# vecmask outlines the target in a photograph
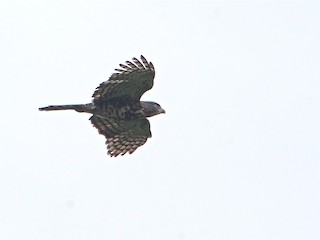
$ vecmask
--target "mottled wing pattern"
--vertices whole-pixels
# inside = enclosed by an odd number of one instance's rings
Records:
[[[125,96],[129,97],[135,101],[139,101],[142,95],[148,90],[152,88],[155,72],[153,64],[149,62],[141,55],[141,61],[135,58],[132,59],[132,62],[126,60],[126,64],[120,64],[121,69],[114,69],[118,72],[112,74],[108,80],[100,84],[97,88],[93,95],[93,99],[94,103],[98,104],[102,102],[107,101],[111,99]]]
[[[150,127],[150,123],[146,118],[133,120],[119,121],[114,119],[102,118],[93,115],[90,119],[93,125],[98,129],[99,133],[105,136],[107,140],[106,142],[108,151],[108,154],[115,157],[119,155],[123,155],[127,153],[131,154],[139,147],[143,145],[151,136]]]

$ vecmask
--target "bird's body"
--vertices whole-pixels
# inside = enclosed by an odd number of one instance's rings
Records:
[[[139,101],[144,92],[152,88],[155,74],[154,68],[151,62],[148,62],[142,55],[141,57],[142,62],[133,57],[133,63],[126,60],[126,65],[120,64],[121,69],[116,69],[117,72],[112,74],[110,78],[98,86],[93,95],[93,99],[92,103],[85,104],[65,105],[54,105],[38,109],[42,111],[63,110],[74,110],[78,112],[83,112],[92,114],[91,121],[94,126],[98,129],[99,133],[105,136],[107,140],[106,142],[109,154],[116,157],[120,154],[131,153],[141,146],[151,137],[150,124],[147,118],[165,112],[157,103],[153,102]]]

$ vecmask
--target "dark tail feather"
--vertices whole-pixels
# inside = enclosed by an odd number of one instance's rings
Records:
[[[78,112],[84,112],[91,113],[92,111],[92,105],[90,104],[79,104],[75,105],[53,105],[45,107],[39,108],[39,111],[46,111],[63,110],[74,110]]]

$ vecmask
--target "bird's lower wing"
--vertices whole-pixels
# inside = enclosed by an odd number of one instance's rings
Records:
[[[99,133],[105,136],[107,140],[106,142],[109,155],[115,157],[119,155],[123,155],[127,153],[131,154],[139,147],[143,145],[147,140],[147,139],[151,137],[150,124],[147,119],[143,119],[124,121],[118,121],[113,119],[101,118],[95,115],[90,118],[93,125],[98,129]]]

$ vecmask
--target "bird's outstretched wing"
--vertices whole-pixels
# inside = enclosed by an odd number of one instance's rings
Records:
[[[101,118],[95,115],[90,118],[93,125],[98,129],[99,133],[105,136],[107,140],[106,142],[109,155],[115,157],[119,155],[123,155],[127,153],[131,154],[139,147],[143,145],[151,136],[150,127],[150,122],[146,119],[140,119],[124,121],[118,121],[114,119]]]
[[[113,73],[108,80],[100,84],[95,91],[93,95],[93,103],[97,104],[116,98],[123,97],[130,98],[134,101],[139,101],[142,95],[148,90],[152,88],[155,72],[153,64],[149,62],[141,55],[141,62],[136,58],[132,58],[132,62],[126,60],[126,64],[120,64],[121,69],[114,69],[118,72]]]

